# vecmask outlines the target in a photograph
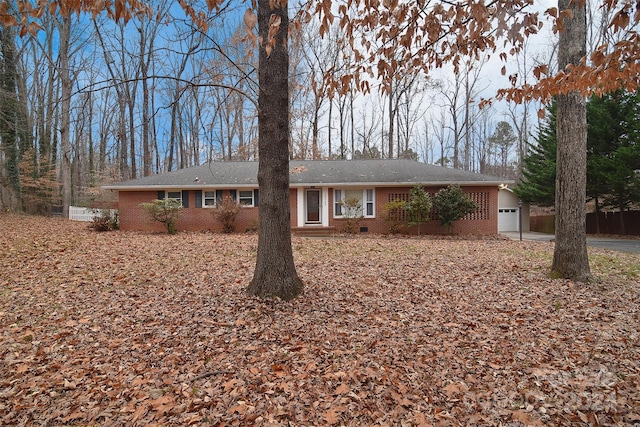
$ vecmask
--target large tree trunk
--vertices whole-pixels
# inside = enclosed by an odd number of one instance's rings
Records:
[[[61,169],[63,216],[68,219],[69,208],[72,194],[71,167],[70,119],[70,111],[72,84],[69,67],[70,65],[69,50],[71,27],[70,11],[66,16],[62,16],[60,31],[60,62],[59,71],[61,82],[61,109],[60,128],[61,150]]]
[[[578,92],[559,95],[557,111],[557,164],[556,191],[556,240],[552,268],[556,275],[578,281],[587,281],[590,275],[586,238],[586,160],[587,138],[586,105],[584,97]],[[560,31],[559,46],[559,70],[566,70],[567,65],[578,63],[585,54],[586,38],[586,13],[585,2],[574,2],[570,0],[558,0],[559,11],[570,9],[573,17],[565,15],[563,22],[564,30]]]
[[[292,254],[289,194],[289,154],[288,149],[289,125],[288,74],[288,52],[287,48],[288,20],[286,1],[276,2],[272,11],[269,4],[274,0],[258,0],[258,21],[262,44],[259,50],[259,72],[258,127],[259,161],[258,180],[260,193],[259,210],[259,234],[257,258],[254,276],[247,289],[247,293],[263,297],[277,297],[288,301],[302,293],[303,285],[296,272]],[[281,23],[269,56],[265,48],[268,42],[269,23],[271,15],[280,17]]]
[[[389,113],[389,119],[388,142],[388,158],[391,159],[393,158],[394,141],[393,135],[394,137],[394,116],[395,110],[393,102],[394,93],[393,81],[390,81],[389,98],[388,106],[389,110],[388,115]]]
[[[146,43],[145,30],[140,26],[140,69],[142,80],[143,101],[142,114],[142,138],[141,138],[143,153],[143,176],[149,176],[152,172],[152,163],[149,136],[150,132],[149,104],[150,94],[148,82],[148,62],[151,55],[151,47],[153,40],[150,41],[150,49],[148,53],[148,57],[145,57],[146,53]]]
[[[16,91],[17,61],[14,39],[14,30],[10,27],[0,27],[0,147],[3,153],[0,157],[0,165],[4,164],[6,178],[16,200],[21,200],[19,163],[20,159],[18,149],[17,118],[17,95]]]

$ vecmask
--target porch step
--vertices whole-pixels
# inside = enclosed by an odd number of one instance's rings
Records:
[[[329,237],[336,233],[336,227],[333,226],[329,227],[292,227],[292,233],[297,236],[306,237]]]

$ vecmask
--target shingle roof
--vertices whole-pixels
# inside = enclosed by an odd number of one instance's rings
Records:
[[[365,184],[379,186],[426,184],[437,185],[459,184],[464,185],[495,185],[511,183],[513,182],[502,178],[401,159],[390,159],[386,160],[314,160],[290,162],[290,186]],[[178,188],[182,189],[214,187],[218,188],[257,187],[258,162],[233,162],[213,162],[202,165],[104,186],[105,189],[126,190],[137,190],[167,188]]]

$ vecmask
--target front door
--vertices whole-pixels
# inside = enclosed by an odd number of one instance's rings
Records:
[[[314,223],[316,224],[321,222],[320,212],[321,200],[321,189],[307,189],[305,193],[306,193],[306,216],[305,223]]]

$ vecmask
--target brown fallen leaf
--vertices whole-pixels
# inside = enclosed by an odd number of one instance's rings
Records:
[[[136,408],[133,414],[131,421],[132,424],[136,424],[141,417],[143,417],[146,412],[148,407],[147,404],[142,404]]]
[[[327,423],[331,425],[336,424],[340,421],[340,416],[341,412],[338,412],[334,409],[330,409],[324,413],[324,419]]]
[[[341,383],[334,391],[334,395],[346,394],[350,392],[351,390],[349,386],[345,383]]]
[[[449,398],[456,394],[459,394],[468,389],[466,385],[464,383],[460,382],[455,382],[457,383],[451,383],[444,387],[443,388],[444,391]]]
[[[544,423],[538,419],[533,417],[528,413],[524,410],[518,410],[513,412],[511,416],[511,420],[520,422],[526,426],[540,427],[544,427],[546,423]]]
[[[551,280],[546,273],[554,247],[548,243],[506,241],[495,237],[375,236],[321,239],[291,238],[299,276],[307,284],[304,295],[289,303],[251,298],[244,292],[256,256],[257,236],[202,233],[157,234],[121,232],[98,234],[87,231],[86,225],[53,218],[4,215],[0,215],[0,352],[6,367],[0,385],[3,425],[20,425],[26,419],[65,423],[64,416],[72,416],[67,425],[195,425],[213,422],[222,425],[476,425],[554,425],[570,423],[617,425],[640,421],[637,408],[637,374],[640,370],[640,356],[634,331],[640,330],[640,319],[636,316],[640,290],[630,278],[637,272],[637,255],[617,254],[596,249],[592,272],[599,286],[578,286],[566,280]]]

